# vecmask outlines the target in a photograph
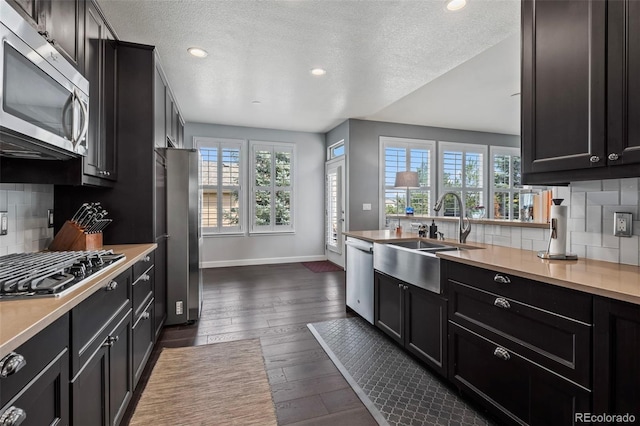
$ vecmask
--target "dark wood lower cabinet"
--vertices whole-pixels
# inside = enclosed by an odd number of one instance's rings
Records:
[[[10,401],[0,409],[0,416],[10,410],[22,410],[26,417],[22,423],[15,423],[24,426],[59,425],[65,425],[69,423],[69,388],[68,384],[69,366],[69,356],[68,349],[64,348],[37,376]]]
[[[375,272],[375,306],[374,311],[375,325],[411,353],[444,376],[446,376],[447,344],[447,319],[446,300],[439,295],[380,273]]]
[[[104,342],[82,367],[77,375],[71,382],[72,420],[72,425],[118,425],[131,398],[133,390],[132,379],[132,346],[131,309],[121,317]]]
[[[137,385],[153,347],[155,339],[154,320],[154,300],[151,299],[133,326],[132,332],[133,334],[133,371],[134,375],[133,380],[134,390]]]
[[[596,297],[594,301],[594,334],[593,371],[594,385],[593,414],[632,415],[640,422],[640,307],[637,305]]]
[[[450,341],[449,377],[463,392],[477,400],[508,424],[522,424],[546,426],[551,425],[575,425],[575,413],[590,413],[591,392],[557,375],[520,355],[454,323],[449,323]]]

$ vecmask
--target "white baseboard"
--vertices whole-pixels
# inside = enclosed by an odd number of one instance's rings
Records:
[[[323,261],[327,260],[327,255],[316,255],[314,256],[284,257],[278,258],[243,259],[222,261],[205,261],[200,263],[200,268],[214,268],[223,267],[242,266],[259,265],[274,264],[289,263],[304,262]]]

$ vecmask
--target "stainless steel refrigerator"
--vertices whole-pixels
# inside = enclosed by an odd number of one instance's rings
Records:
[[[166,181],[167,231],[168,235],[167,248],[167,325],[190,323],[199,319],[202,307],[202,276],[200,266],[200,252],[202,240],[200,221],[200,201],[199,168],[200,160],[199,151],[192,149],[177,149],[167,148],[166,153]]]

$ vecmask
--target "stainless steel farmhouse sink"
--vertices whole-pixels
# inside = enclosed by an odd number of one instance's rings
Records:
[[[440,259],[434,254],[440,251],[464,250],[464,248],[420,240],[409,240],[407,241],[391,242],[386,244],[374,243],[374,269],[408,283],[436,293],[441,293],[440,278]]]

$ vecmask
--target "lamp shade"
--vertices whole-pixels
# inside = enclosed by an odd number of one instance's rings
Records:
[[[416,189],[420,188],[418,172],[405,171],[403,172],[397,172],[396,175],[394,188],[399,188]]]

